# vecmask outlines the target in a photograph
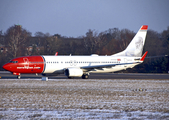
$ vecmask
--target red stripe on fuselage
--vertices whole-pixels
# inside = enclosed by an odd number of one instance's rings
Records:
[[[23,56],[25,57],[20,57],[10,60],[12,61],[8,63],[3,66],[3,68],[11,72],[20,73],[42,73],[44,69],[44,60],[42,56]]]

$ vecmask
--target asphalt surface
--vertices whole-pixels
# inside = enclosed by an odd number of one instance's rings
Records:
[[[94,74],[90,74],[89,79],[151,79],[166,80],[164,79],[169,80],[169,74],[154,74],[150,73],[152,74],[142,73],[106,73],[96,74],[92,73]],[[0,78],[3,79],[16,79],[17,77],[17,76],[10,73],[11,72],[4,71],[0,71]],[[34,79],[41,79],[41,77],[44,77],[40,74],[38,74],[38,76],[34,74],[21,74],[21,79],[29,79],[27,78]],[[56,76],[49,76],[49,79],[69,79],[63,74]],[[75,79],[79,79],[81,77],[75,77],[77,78],[73,78]]]

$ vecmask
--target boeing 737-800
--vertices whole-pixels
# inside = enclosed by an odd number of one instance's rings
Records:
[[[101,56],[94,54],[90,56],[58,56],[60,55],[50,56],[43,55],[35,56],[26,56],[20,57],[13,59],[8,63],[7,63],[2,67],[6,70],[9,71],[20,78],[21,74],[41,74],[45,76],[51,75],[55,75],[64,74],[69,78],[76,77],[82,77],[83,79],[87,79],[90,73],[105,73],[118,71],[127,69],[128,68],[132,68],[137,65],[143,62],[145,57],[146,57],[147,52],[142,56],[143,47],[145,42],[148,27],[147,25],[143,25],[139,30],[127,47],[125,50],[119,53],[109,56]]]

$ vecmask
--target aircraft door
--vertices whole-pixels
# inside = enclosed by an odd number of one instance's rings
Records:
[[[127,58],[124,58],[124,63],[127,63],[128,62]]]
[[[128,63],[128,62],[127,58],[124,58],[124,63]],[[127,67],[127,65],[124,65],[124,67]]]

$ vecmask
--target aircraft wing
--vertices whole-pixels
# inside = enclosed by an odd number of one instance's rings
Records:
[[[147,50],[142,57],[141,59],[138,60],[140,61],[128,63],[124,63],[112,64],[101,65],[89,66],[91,65],[87,66],[81,67],[79,68],[84,69],[87,71],[89,71],[94,69],[98,69],[109,68],[119,65],[123,65],[136,64],[143,62],[148,52]]]
[[[101,65],[89,66],[91,65],[82,67],[79,68],[84,69],[88,71],[95,69],[100,69],[107,68],[111,68],[118,65],[123,65],[136,64],[141,62],[133,62],[131,63],[123,63],[113,64]]]

